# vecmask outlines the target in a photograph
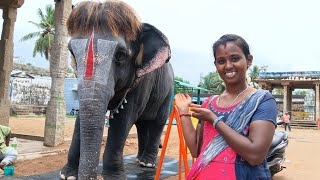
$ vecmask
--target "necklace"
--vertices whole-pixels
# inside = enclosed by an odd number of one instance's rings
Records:
[[[246,88],[235,97],[230,106],[234,105],[234,104],[238,97],[246,91],[249,87],[248,85]],[[220,97],[221,95],[220,94],[217,104],[219,107]],[[226,92],[225,90],[222,94]]]

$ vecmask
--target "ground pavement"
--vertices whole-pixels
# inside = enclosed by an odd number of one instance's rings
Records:
[[[74,123],[74,119],[70,119],[66,122],[65,129],[65,141],[63,144],[56,147],[47,147],[43,145],[44,120],[35,118],[25,118],[23,119],[14,119],[10,120],[10,125],[12,128],[12,137],[17,137],[17,150],[19,154],[18,157],[17,162],[20,161],[29,160],[45,156],[65,153],[68,151],[71,141]],[[127,175],[129,179],[153,179],[155,174],[156,168],[138,168],[135,159],[136,155],[125,155],[124,160]],[[177,175],[178,171],[178,160],[175,158],[170,158],[166,157],[164,161],[161,173],[161,179],[166,178]],[[7,177],[2,176],[1,179],[18,180],[22,180],[53,179],[51,180],[59,179],[59,170],[51,172],[26,176],[11,177],[7,176]],[[130,131],[128,137],[136,137],[136,130],[135,125]],[[102,169],[102,164],[100,163],[98,172],[101,173]],[[105,128],[104,136],[108,135],[107,134],[107,128]]]

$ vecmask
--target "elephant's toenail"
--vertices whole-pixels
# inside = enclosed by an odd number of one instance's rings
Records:
[[[76,180],[76,177],[74,176],[70,176],[66,179],[69,180]]]
[[[65,175],[61,173],[61,170],[60,172],[60,179],[65,180]]]
[[[146,167],[155,167],[155,164],[147,163]]]
[[[139,161],[139,164],[143,166],[145,166],[147,165],[143,162]]]

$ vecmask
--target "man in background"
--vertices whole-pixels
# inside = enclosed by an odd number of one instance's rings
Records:
[[[284,127],[286,132],[288,126],[289,131],[291,131],[290,120],[290,116],[288,112],[286,112],[283,116],[283,120],[285,124]]]

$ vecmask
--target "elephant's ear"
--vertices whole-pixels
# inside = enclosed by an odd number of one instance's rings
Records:
[[[138,42],[140,42],[139,46],[139,52],[136,59],[136,64],[138,67],[137,72],[136,70],[137,77],[141,77],[150,72],[160,67],[167,62],[168,62],[171,56],[171,52],[168,40],[166,36],[152,25],[144,23],[143,26],[141,33],[139,35]]]

